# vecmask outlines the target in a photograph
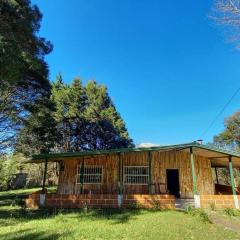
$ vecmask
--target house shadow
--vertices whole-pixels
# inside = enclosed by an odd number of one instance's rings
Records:
[[[98,220],[101,219],[105,220],[109,220],[114,224],[126,223],[130,220],[136,219],[137,215],[140,215],[142,211],[139,209],[94,209],[96,210],[92,210],[90,214],[91,214],[91,218]]]
[[[73,213],[79,213],[76,215],[72,217],[77,218],[81,218],[82,220],[86,219],[87,220],[91,219],[92,221],[103,220],[109,220],[109,224],[121,224],[128,223],[129,221],[137,219],[140,215],[144,214],[147,212],[155,213],[159,212],[159,209],[143,209],[139,208],[123,209],[122,208],[118,209],[112,209],[110,208],[106,209],[102,208],[104,209],[91,209],[86,212],[82,210],[72,210]]]
[[[65,236],[67,234],[48,233],[50,232],[42,231],[37,231],[36,233],[35,229],[23,229],[25,230],[12,231],[7,233],[1,234],[0,232],[0,239],[17,240],[15,239],[22,240],[27,240],[31,239],[38,240],[53,240],[61,238]]]

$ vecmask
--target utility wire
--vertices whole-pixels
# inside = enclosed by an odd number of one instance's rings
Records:
[[[238,93],[240,90],[240,86],[234,93],[228,101],[219,112],[213,120],[205,130],[201,136],[202,139],[208,132],[210,130],[217,120],[222,114],[232,101]]]

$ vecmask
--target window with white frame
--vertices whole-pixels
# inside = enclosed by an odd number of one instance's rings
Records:
[[[149,170],[148,166],[124,166],[124,184],[129,185],[147,185],[149,180]]]
[[[102,182],[102,178],[103,170],[102,166],[87,166],[81,167],[83,166],[79,165],[77,171],[77,184],[82,184],[80,183],[87,184],[101,184]]]

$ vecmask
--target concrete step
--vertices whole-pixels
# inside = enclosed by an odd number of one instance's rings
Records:
[[[175,208],[178,209],[184,210],[188,207],[193,207],[195,206],[194,201],[194,199],[176,199],[175,202]]]

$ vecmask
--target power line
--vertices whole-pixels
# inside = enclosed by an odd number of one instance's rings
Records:
[[[219,112],[213,120],[206,129],[201,136],[202,139],[208,132],[210,130],[217,120],[222,114],[225,110],[235,97],[238,93],[240,90],[240,86],[234,93],[228,101]]]

